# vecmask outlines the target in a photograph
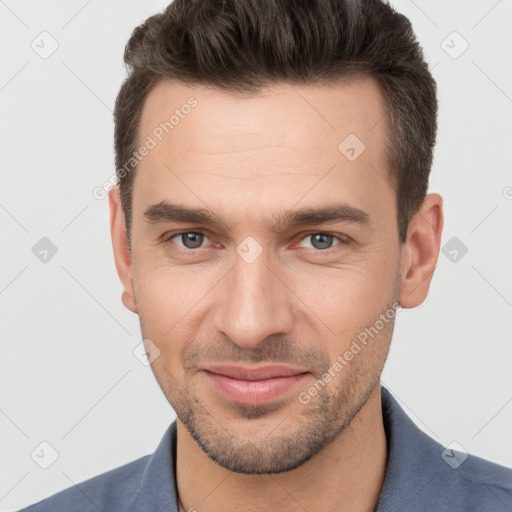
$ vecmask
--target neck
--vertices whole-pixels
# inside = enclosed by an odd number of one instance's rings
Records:
[[[177,419],[177,451],[176,470],[177,486],[181,503],[180,511],[215,512],[240,509],[250,512],[262,510],[286,510],[291,512],[308,510],[364,512],[373,512],[377,506],[386,471],[387,454],[386,437],[383,423],[380,385],[377,385],[368,400],[345,430],[334,440],[303,465],[293,470],[276,474],[252,475],[235,473],[227,470],[211,460],[200,448],[181,422]]]

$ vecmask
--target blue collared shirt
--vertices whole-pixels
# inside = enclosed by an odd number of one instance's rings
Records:
[[[406,414],[388,390],[381,385],[383,418],[388,448],[388,459],[385,479],[376,512],[512,512],[512,470],[481,458],[447,449],[420,430]],[[167,430],[155,452],[69,488],[26,508],[22,512],[178,512],[175,472],[176,450],[176,421]]]

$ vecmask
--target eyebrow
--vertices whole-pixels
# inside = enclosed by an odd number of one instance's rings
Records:
[[[320,224],[332,222],[343,222],[367,225],[370,223],[370,216],[362,210],[353,206],[343,203],[339,204],[335,204],[317,208],[308,207],[297,210],[289,210],[274,216],[274,223],[271,230],[276,231],[284,228],[288,226],[297,226],[311,224]]]
[[[226,229],[230,226],[219,216],[207,209],[202,209],[188,208],[178,204],[173,204],[163,200],[162,202],[149,206],[144,212],[145,219],[150,223],[157,223],[170,222],[202,224],[221,227]]]
[[[308,207],[295,210],[287,210],[273,215],[270,230],[274,232],[281,230],[289,226],[298,226],[312,224],[320,224],[332,222],[342,222],[366,225],[370,224],[370,218],[369,214],[360,209],[345,203],[338,203],[316,208]],[[154,224],[168,222],[200,224],[218,227],[224,229],[229,229],[229,223],[219,215],[206,208],[191,208],[163,201],[150,206],[144,211],[144,216],[147,222]]]

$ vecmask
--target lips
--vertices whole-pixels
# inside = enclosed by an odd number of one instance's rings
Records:
[[[203,368],[203,372],[213,390],[231,402],[249,405],[259,405],[272,402],[290,393],[308,374],[305,370],[279,365],[271,365],[256,367],[237,365],[214,365]]]
[[[248,367],[228,365],[213,365],[204,369],[210,372],[241,380],[257,380],[268,379],[276,377],[287,377],[306,372],[303,370],[298,370],[290,367],[278,365],[255,367],[252,368]]]

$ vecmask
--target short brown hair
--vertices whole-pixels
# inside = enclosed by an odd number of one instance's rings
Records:
[[[134,30],[126,46],[124,58],[129,73],[117,97],[114,111],[116,168],[128,233],[131,225],[133,180],[136,168],[126,173],[126,164],[137,149],[141,112],[145,99],[156,83],[164,79],[173,79],[189,85],[200,84],[235,93],[250,95],[273,83],[308,84],[332,84],[345,77],[368,76],[376,80],[386,101],[388,134],[386,143],[387,173],[396,191],[400,243],[405,241],[410,220],[418,210],[427,192],[437,128],[437,111],[436,84],[425,61],[409,20],[382,0],[174,0],[163,12],[152,16]]]

